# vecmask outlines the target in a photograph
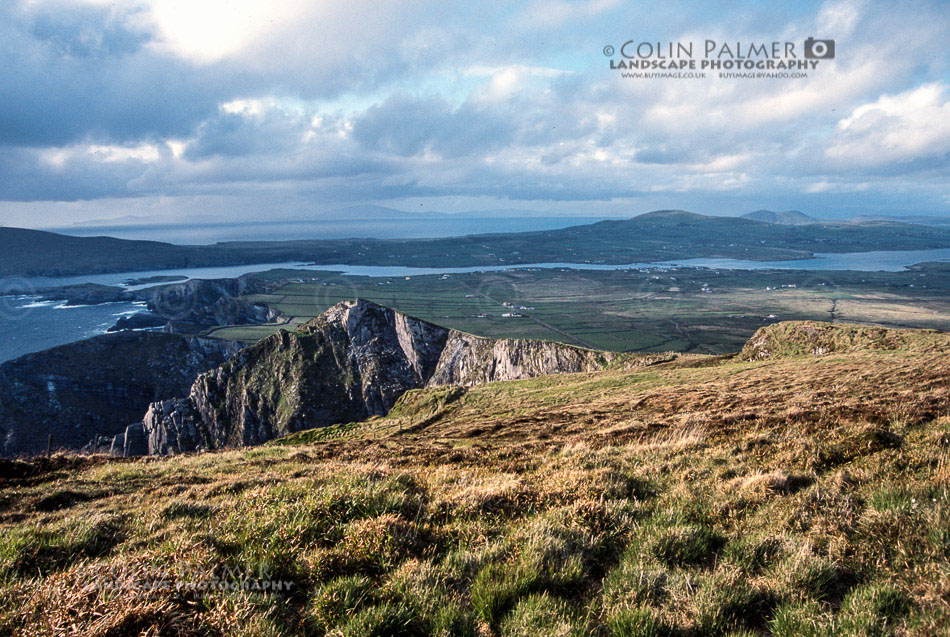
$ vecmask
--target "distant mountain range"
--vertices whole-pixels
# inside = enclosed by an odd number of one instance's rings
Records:
[[[849,219],[849,221],[856,223],[885,222],[896,222],[911,223],[943,227],[950,227],[950,218],[946,217],[939,217],[924,215],[910,215],[906,216],[884,215],[859,215]]]
[[[72,237],[44,231],[0,227],[0,276],[58,275],[288,262],[384,266],[453,267],[491,266],[557,262],[617,264],[654,262],[696,257],[765,260],[804,259],[818,253],[950,248],[950,227],[928,226],[884,220],[858,223],[824,222],[794,225],[759,221],[743,217],[708,216],[677,210],[663,210],[626,219],[608,220],[553,230],[483,234],[433,239],[358,239],[224,242],[211,245],[178,245],[153,241],[134,241],[103,237]]]
[[[538,211],[518,209],[498,209],[474,210],[453,213],[431,210],[401,210],[380,205],[363,204],[328,210],[316,213],[309,217],[270,218],[266,220],[238,221],[224,216],[203,216],[199,221],[178,215],[155,215],[137,216],[129,215],[108,219],[92,219],[72,223],[69,228],[103,229],[106,233],[111,228],[125,227],[178,225],[187,226],[208,226],[240,224],[245,223],[254,224],[270,222],[277,223],[301,223],[325,221],[374,220],[394,221],[412,219],[489,219],[498,218],[569,217],[576,216],[581,219],[611,217],[584,212],[573,215],[558,214],[547,211]],[[922,215],[860,215],[845,219],[830,219],[812,216],[797,210],[779,211],[760,209],[739,216],[743,218],[773,224],[794,226],[824,223],[853,223],[894,222],[946,227],[950,227],[950,218]]]
[[[304,223],[313,221],[364,220],[386,220],[456,218],[474,218],[478,219],[501,218],[520,218],[566,216],[572,215],[556,215],[549,212],[514,209],[500,209],[476,210],[454,213],[420,209],[407,211],[376,205],[364,204],[329,210],[316,213],[309,217],[270,217],[266,220],[276,223]],[[236,220],[223,216],[202,216],[200,220],[189,219],[180,215],[148,215],[142,216],[126,215],[109,219],[90,219],[72,223],[68,228],[101,228],[106,229],[114,227],[137,226],[192,225],[215,225],[252,223],[259,223],[263,220]],[[596,217],[601,215],[587,215]]]

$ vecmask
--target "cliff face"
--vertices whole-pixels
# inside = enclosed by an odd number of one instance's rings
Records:
[[[221,364],[237,352],[238,345],[228,342],[175,335],[144,332],[127,332],[100,336],[21,357],[0,365],[0,455],[27,454],[45,450],[49,435],[53,435],[53,447],[77,449],[100,437],[111,438],[139,419],[150,403],[185,393],[200,373]]]
[[[282,331],[246,349],[220,367],[198,377],[187,398],[152,405],[144,420],[151,453],[176,453],[202,447],[209,448],[257,444],[300,429],[364,419],[373,414],[384,414],[406,390],[424,385],[438,361],[448,331],[368,302],[337,305],[295,333]]]
[[[580,349],[551,342],[505,339],[497,340],[478,337],[452,330],[450,333],[435,371],[426,384],[430,386],[449,384],[471,386],[487,382],[523,379],[555,373],[571,373],[600,369],[612,358],[612,354]]]
[[[195,449],[258,444],[294,431],[385,414],[406,390],[441,384],[471,385],[497,380],[510,380],[554,373],[599,370],[612,355],[544,342],[484,339],[443,328],[363,300],[338,304],[294,333],[282,331],[246,349],[220,367],[198,377],[186,398],[152,404],[143,421],[152,454],[178,453]]]
[[[195,279],[140,291],[136,293],[140,299],[145,301],[150,313],[166,320],[165,331],[171,333],[196,334],[209,327],[221,325],[246,324],[262,324],[273,320],[280,314],[263,304],[249,302],[238,297],[246,294],[267,293],[277,285],[277,281],[244,276],[230,279]]]

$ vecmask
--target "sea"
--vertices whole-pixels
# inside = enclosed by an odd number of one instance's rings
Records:
[[[149,225],[145,224],[116,225],[74,226],[48,229],[54,232],[76,236],[108,236],[124,239],[161,241],[178,244],[201,245],[233,241],[273,241],[360,238],[385,238],[389,239],[436,238],[474,234],[553,230],[575,225],[585,225],[606,219],[606,217],[576,216],[544,217],[473,217],[459,218],[447,215],[435,217],[418,214],[407,218],[391,219],[334,219],[314,221],[263,221],[257,222]]]
[[[132,272],[62,277],[37,277],[0,280],[0,362],[103,333],[121,317],[131,315],[143,308],[138,303],[115,303],[91,306],[67,306],[64,302],[45,300],[37,291],[44,287],[90,282],[139,289],[148,285],[129,286],[126,281],[164,275],[191,278],[226,278],[278,268],[332,271],[348,276],[395,277],[452,274],[513,269],[560,268],[587,270],[639,269],[653,267],[701,267],[721,269],[782,269],[809,270],[900,271],[908,266],[927,261],[950,261],[950,249],[887,251],[817,254],[813,259],[784,261],[759,261],[700,258],[660,262],[613,265],[586,263],[536,263],[513,266],[485,266],[458,268],[416,268],[405,266],[312,265],[298,262]],[[298,224],[278,224],[277,228],[262,224],[246,224],[219,232],[209,225],[171,230],[165,225],[151,233],[139,226],[108,232],[110,236],[201,244],[237,240],[278,240],[309,238],[373,237],[398,238],[449,236],[489,231],[483,219],[481,228],[467,225],[475,220],[451,220],[454,226],[447,228],[429,221],[427,229],[403,227],[391,232],[381,227],[378,222],[328,222],[324,229],[304,229]],[[490,219],[490,230],[498,232],[553,229],[592,222],[597,218],[556,218]],[[250,225],[255,225],[254,236],[248,235]]]

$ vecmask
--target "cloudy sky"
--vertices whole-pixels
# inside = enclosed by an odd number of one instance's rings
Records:
[[[950,4],[945,0],[894,2],[831,0],[827,2],[624,2],[613,0],[511,2],[232,0],[2,0],[0,9],[0,224],[39,227],[128,215],[194,220],[316,217],[326,210],[367,202],[412,211],[518,209],[582,215],[630,215],[658,208],[683,208],[711,214],[794,208],[829,217],[871,213],[950,214]],[[836,39],[836,60],[824,60],[803,79],[724,79],[711,72],[703,79],[626,79],[611,69],[603,47],[636,41],[803,41],[810,36]]]

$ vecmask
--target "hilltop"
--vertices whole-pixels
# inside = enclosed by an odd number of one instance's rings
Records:
[[[678,355],[644,365],[477,385],[428,387],[405,392],[385,416],[295,434],[265,447],[137,460],[67,457],[0,463],[0,633],[132,634],[150,628],[164,634],[604,634],[935,634],[950,629],[946,574],[950,568],[950,399],[950,335],[934,332],[801,322],[766,326],[735,356]],[[280,592],[260,592],[260,580],[282,584]]]
[[[816,218],[795,210],[778,212],[762,209],[742,215],[743,218],[774,224],[791,225],[807,225],[823,222]]]

